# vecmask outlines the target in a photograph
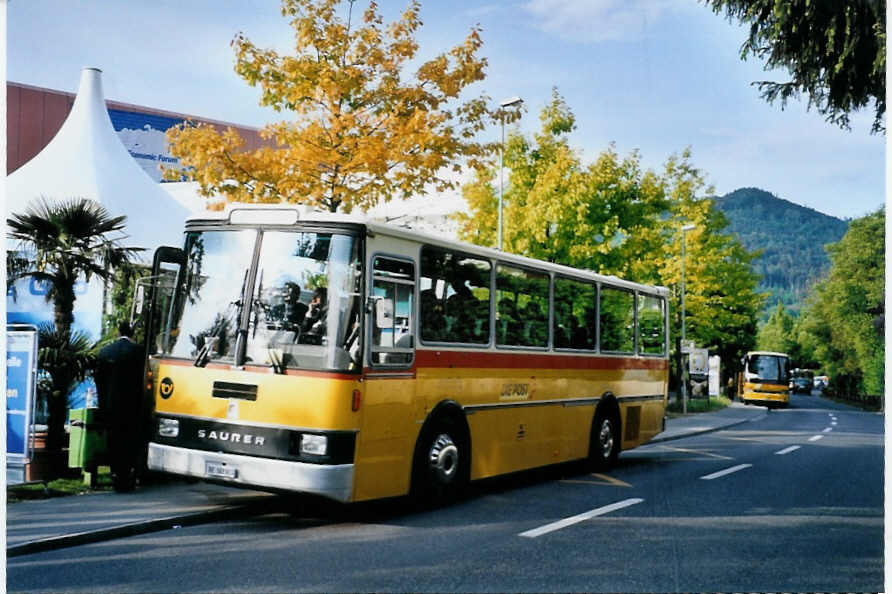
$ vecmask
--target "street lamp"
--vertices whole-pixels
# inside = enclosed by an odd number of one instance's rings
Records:
[[[504,109],[522,104],[523,100],[518,96],[503,100],[500,104],[501,134],[500,160],[499,163],[499,185],[498,208],[497,241],[497,249],[502,250],[503,206],[503,157],[505,141],[504,116]]]
[[[697,225],[691,224],[687,224],[681,227],[682,236],[681,253],[681,345],[683,351],[686,340],[685,331],[685,258],[686,232],[695,229]],[[680,376],[682,398],[683,414],[686,414],[687,391],[686,387],[684,363],[682,365]]]

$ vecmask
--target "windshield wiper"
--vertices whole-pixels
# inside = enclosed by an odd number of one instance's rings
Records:
[[[216,347],[219,337],[215,336],[207,336],[202,346],[199,350],[195,359],[193,365],[197,367],[205,367],[210,359],[210,352]]]
[[[256,337],[257,330],[260,320],[260,310],[266,311],[266,307],[262,299],[263,279],[263,270],[261,270],[259,275],[257,292],[256,296],[252,300],[251,308],[252,308],[251,314],[253,317],[253,327],[252,338]]]

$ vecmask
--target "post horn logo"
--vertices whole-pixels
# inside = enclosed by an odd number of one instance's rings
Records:
[[[174,382],[168,377],[166,377],[161,380],[159,390],[162,398],[167,399],[173,394],[174,388]]]

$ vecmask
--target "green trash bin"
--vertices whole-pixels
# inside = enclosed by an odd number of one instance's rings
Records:
[[[72,468],[82,468],[85,472],[94,473],[99,465],[107,464],[108,451],[107,438],[107,432],[104,424],[99,423],[99,409],[95,408],[70,409],[69,458],[68,465]]]

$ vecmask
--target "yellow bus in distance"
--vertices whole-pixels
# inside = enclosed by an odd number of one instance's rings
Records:
[[[186,222],[184,249],[159,248],[152,276],[175,277],[172,291],[154,290],[147,319],[149,356],[146,386],[156,404],[147,465],[153,470],[260,489],[314,493],[343,503],[413,494],[424,500],[449,500],[470,481],[582,458],[601,468],[614,464],[621,450],[642,445],[664,429],[668,371],[668,290],[425,235],[347,215],[316,212],[299,206],[233,206],[222,212],[197,215]]]
[[[784,353],[761,351],[748,352],[743,361],[743,384],[741,398],[745,404],[757,403],[772,407],[783,407],[788,406],[790,399],[790,360],[788,355]]]

